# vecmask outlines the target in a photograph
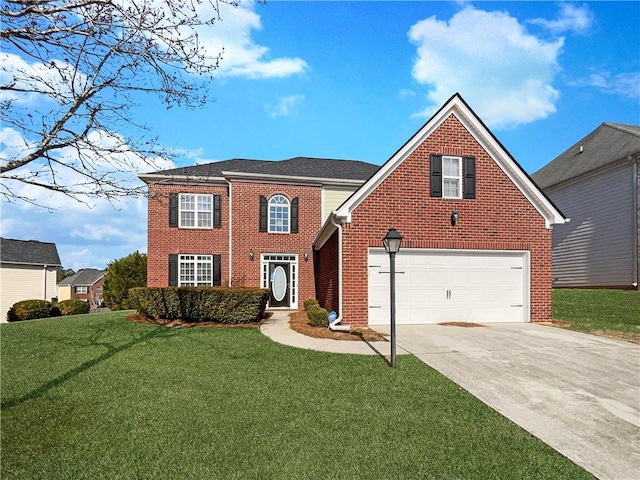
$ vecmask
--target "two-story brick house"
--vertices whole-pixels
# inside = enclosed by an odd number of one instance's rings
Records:
[[[303,299],[316,297],[326,309],[336,311],[345,323],[357,326],[384,324],[389,318],[389,261],[380,241],[392,225],[405,237],[398,259],[398,323],[437,323],[446,321],[519,322],[549,320],[551,312],[551,227],[567,221],[457,93],[381,167],[361,162],[297,157],[279,162],[237,159],[140,175],[149,187],[148,285],[222,285],[271,287],[270,308],[297,309]]]
[[[298,309],[304,299],[316,297],[312,242],[328,215],[369,178],[380,167],[363,162],[299,157],[281,161],[271,161],[236,159],[139,175],[149,188],[148,218],[148,266],[147,285],[152,286],[222,285],[227,286],[258,286],[272,289],[269,308]]]

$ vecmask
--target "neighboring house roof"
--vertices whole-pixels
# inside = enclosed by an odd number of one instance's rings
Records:
[[[276,161],[241,159],[235,159],[167,170],[138,175],[144,181],[160,181],[168,178],[185,180],[199,178],[220,179],[231,178],[272,179],[278,179],[317,180],[323,183],[341,183],[348,179],[360,183],[368,179],[378,170],[379,166],[360,161],[304,157],[296,157],[289,159]]]
[[[640,154],[640,126],[627,125],[605,122],[597,128],[531,176],[541,188],[545,189],[559,184],[614,163]]]
[[[518,163],[489,130],[457,92],[411,138],[369,179],[350,197],[337,209],[330,215],[314,242],[315,248],[319,248],[331,235],[337,228],[336,224],[351,221],[351,214],[364,199],[372,192],[417,148],[451,115],[455,115],[462,124],[498,165],[542,216],[548,229],[555,224],[562,224],[567,221],[565,217],[549,198],[545,195]]]
[[[33,265],[62,266],[55,243],[42,242],[31,240],[30,241],[0,238],[0,262],[7,263]]]
[[[71,276],[64,279],[58,283],[58,286],[63,286],[67,285],[74,286],[92,286],[102,278],[106,275],[106,270],[90,269],[84,269]]]

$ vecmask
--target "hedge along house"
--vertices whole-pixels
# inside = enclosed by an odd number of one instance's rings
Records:
[[[460,96],[456,94],[357,191],[330,215],[313,242],[317,273],[317,298],[326,309],[337,311],[344,322],[356,326],[388,324],[390,316],[389,295],[389,259],[380,242],[392,225],[405,237],[396,259],[396,317],[399,324],[437,323],[454,321],[475,322],[523,322],[549,320],[551,312],[551,228],[568,220],[540,190]]]
[[[299,157],[280,161],[236,159],[139,175],[149,188],[148,218],[147,284],[152,287],[210,285],[263,287],[272,289],[268,307],[272,309],[298,309],[305,299],[315,297],[315,282],[312,249],[312,242],[328,215],[378,170],[379,166],[357,161]]]

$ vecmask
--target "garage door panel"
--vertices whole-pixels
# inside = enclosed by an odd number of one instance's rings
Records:
[[[403,249],[396,257],[396,320],[400,324],[440,323],[450,321],[485,322],[521,322],[526,320],[525,313],[528,301],[525,297],[525,252],[467,251],[442,251],[411,249]],[[383,274],[374,275],[370,267],[369,286],[370,308],[374,303],[378,307],[369,309],[369,321],[371,325],[388,324],[390,315],[389,298],[389,257],[384,251],[371,250],[369,264],[378,265]]]

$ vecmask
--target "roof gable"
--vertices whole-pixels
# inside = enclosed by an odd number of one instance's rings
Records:
[[[565,218],[557,208],[542,192],[522,168],[507,151],[466,103],[460,95],[456,93],[419,130],[365,183],[333,213],[316,239],[321,245],[335,228],[334,221],[341,222],[350,222],[352,212],[406,159],[450,116],[454,115],[458,120],[542,216],[548,229],[554,224],[565,223]]]
[[[81,286],[89,286],[93,285],[106,275],[106,270],[90,269],[84,269],[73,275],[64,279],[57,284],[60,286],[64,285]]]
[[[533,178],[540,187],[545,189],[581,176],[620,161],[625,160],[630,156],[640,155],[640,126],[627,125],[605,122],[597,128],[568,149],[545,166],[533,174]]]
[[[0,238],[0,258],[1,262],[30,265],[34,265],[61,266],[61,264],[56,245],[52,243],[27,240],[29,241]]]

